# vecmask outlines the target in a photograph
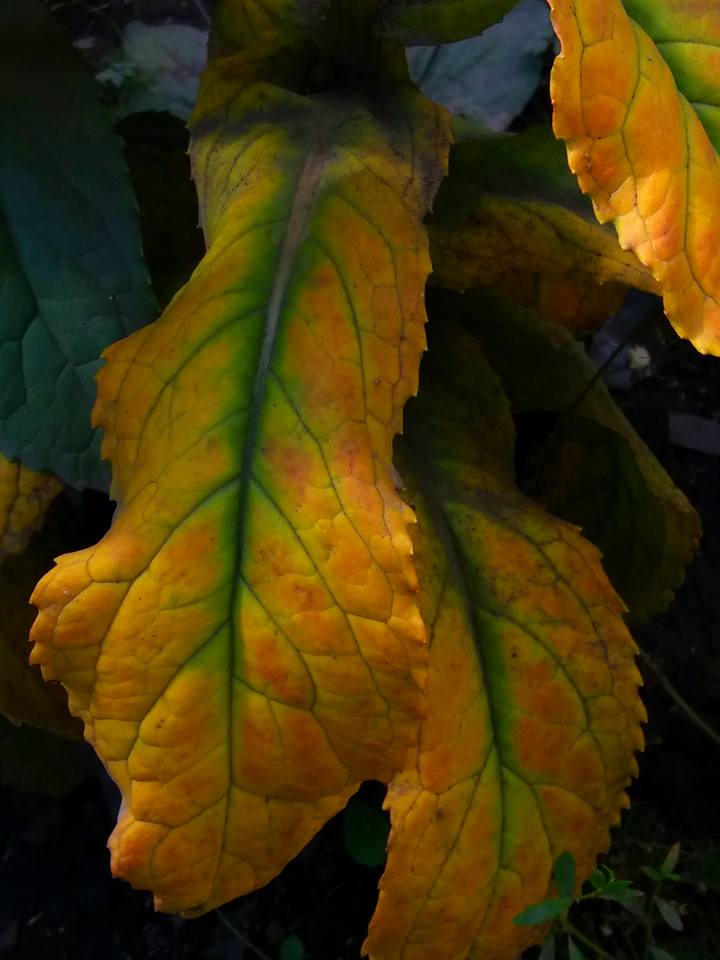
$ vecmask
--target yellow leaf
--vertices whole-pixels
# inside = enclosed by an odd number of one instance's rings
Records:
[[[628,14],[622,0],[549,0],[562,51],[556,60],[551,81],[555,134],[566,141],[570,166],[584,192],[591,196],[599,222],[614,221],[622,249],[632,250],[660,284],[667,315],[679,334],[691,340],[700,352],[720,354],[720,259],[716,256],[720,241],[720,159],[697,113],[677,86],[673,72],[653,40]],[[691,39],[710,48],[705,55],[720,48],[717,17],[703,17],[686,2],[658,0],[656,17],[648,14],[649,27],[666,27],[695,21]],[[652,5],[633,2],[628,8],[649,9]]]
[[[438,375],[432,351],[423,365],[421,397],[407,409],[407,440],[400,445],[400,465],[420,517],[414,533],[425,617],[432,630],[427,713],[421,724],[419,747],[406,772],[393,780],[387,798],[392,827],[378,905],[365,946],[373,960],[514,960],[524,948],[543,939],[544,930],[513,925],[515,914],[552,894],[552,863],[566,850],[576,859],[580,881],[588,876],[626,802],[625,788],[637,769],[633,753],[643,745],[639,724],[645,715],[637,694],[640,678],[632,657],[636,649],[622,621],[622,604],[603,575],[598,552],[568,525],[553,518],[513,489],[510,475],[497,473],[497,450],[492,450],[483,469],[483,448],[469,441],[481,420],[485,433],[512,450],[512,426],[506,401],[471,337],[444,323],[442,340],[432,345],[447,355],[446,367],[462,373]]]
[[[159,321],[107,350],[94,417],[105,433],[104,455],[112,460],[116,516],[107,537],[87,551],[66,555],[37,587],[34,661],[68,688],[70,704],[124,795],[123,811],[111,841],[113,871],[137,886],[152,889],[159,909],[200,913],[269,881],[345,801],[361,779],[391,777],[415,737],[427,656],[408,526],[415,518],[395,491],[391,455],[405,400],[416,390],[419,355],[424,346],[423,288],[430,266],[423,218],[444,169],[449,134],[446,113],[424,101],[407,81],[384,89],[376,116],[365,97],[301,96],[265,82],[247,84],[247,53],[242,53],[235,82],[232,56],[206,73],[194,120],[192,154],[209,252]]]
[[[476,142],[456,145],[451,154],[450,174],[440,190],[429,225],[435,284],[462,291],[472,287],[493,288],[525,307],[534,307],[542,318],[581,332],[596,327],[617,309],[628,285],[657,294],[659,287],[633,255],[619,250],[611,229],[598,226],[589,204],[579,196],[573,178],[564,169],[563,149],[542,126],[511,136],[488,137]]]

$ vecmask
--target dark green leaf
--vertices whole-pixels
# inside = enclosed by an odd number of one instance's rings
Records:
[[[389,831],[389,822],[386,815],[361,797],[356,796],[350,800],[343,814],[342,830],[344,843],[347,851],[354,861],[362,865],[373,867],[383,864],[386,857],[386,848]]]
[[[571,937],[568,937],[568,960],[586,960],[584,955],[577,946]]]
[[[658,947],[654,946],[650,946],[649,950],[652,960],[674,960],[673,956],[666,951]]]
[[[530,907],[515,916],[513,922],[519,926],[542,924],[558,918],[564,914],[572,904],[573,900],[567,896],[563,898],[550,899]]]
[[[307,956],[303,942],[299,936],[292,934],[284,939],[280,947],[279,956],[281,960],[302,960]]]
[[[476,36],[501,19],[515,4],[518,0],[391,0],[383,9],[380,27],[382,32],[408,46],[448,43]]]
[[[538,960],[555,960],[556,952],[555,936],[550,936],[544,943],[541,948]]]
[[[89,424],[101,351],[110,343],[153,319],[155,306],[141,252],[135,205],[127,180],[120,147],[97,100],[95,82],[40,0],[0,1],[0,231],[0,451],[34,469],[51,471],[76,487],[107,488],[110,468],[99,457],[100,436]]]
[[[554,877],[558,892],[562,898],[573,898],[576,875],[576,868],[575,861],[570,853],[564,852],[557,860],[554,866]]]

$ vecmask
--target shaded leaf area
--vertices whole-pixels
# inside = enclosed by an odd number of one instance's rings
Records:
[[[622,248],[633,251],[660,284],[666,312],[676,331],[702,352],[720,354],[720,263],[716,255],[720,239],[720,159],[696,111],[681,92],[691,77],[704,77],[704,82],[715,85],[716,67],[703,75],[709,57],[717,56],[718,16],[699,18],[697,6],[685,2],[636,3],[625,5],[619,0],[609,0],[600,5],[591,0],[550,0],[555,29],[563,49],[554,66],[551,83],[555,134],[566,141],[570,168],[577,176],[581,189],[590,196],[600,223],[614,221]],[[627,10],[644,11],[642,21],[663,40],[677,28],[678,36],[687,35],[693,20],[692,39],[698,48],[707,45],[704,55],[695,57],[696,67],[687,75],[687,50],[683,54],[679,82],[650,35],[628,15]]]
[[[112,341],[152,320],[155,306],[141,252],[136,211],[118,144],[98,103],[95,82],[40,0],[0,4],[0,85],[4,92],[0,106],[0,380],[0,451],[36,470],[48,471],[77,487],[107,488],[110,468],[100,460],[100,436],[89,424],[101,351]]]
[[[515,5],[518,0],[390,0],[382,7],[378,27],[383,33],[407,46],[443,44],[466,39],[475,36],[502,19]]]
[[[459,115],[480,121],[492,130],[504,130],[524,109],[537,87],[540,77],[543,53],[548,49],[553,33],[545,0],[521,0],[500,23],[493,25],[480,36],[451,44],[407,49],[407,57],[411,75],[424,94]]]
[[[389,779],[415,736],[426,658],[408,525],[415,517],[396,492],[390,457],[404,402],[416,388],[419,357],[424,344],[424,286],[430,264],[422,221],[445,165],[447,115],[420,97],[409,81],[385,89],[381,115],[373,116],[363,98],[302,97],[266,83],[246,85],[246,50],[233,86],[231,57],[207,73],[195,117],[192,150],[209,252],[159,321],[107,350],[95,416],[105,432],[104,453],[113,462],[113,489],[119,505],[110,533],[95,547],[66,557],[37,587],[34,661],[69,690],[70,706],[124,794],[124,807],[111,843],[114,872],[152,891],[162,910],[202,912],[269,881],[346,800],[362,778]],[[391,50],[391,73],[403,56]]]
[[[435,283],[460,291],[476,285],[495,289],[526,307],[532,306],[543,318],[579,331],[599,326],[619,305],[627,285],[658,293],[657,284],[633,255],[619,250],[613,232],[597,224],[564,163],[563,150],[545,127],[534,127],[515,135],[492,137],[456,145],[451,152],[450,174],[439,192],[429,226]]]
[[[80,743],[30,726],[17,726],[0,716],[0,785],[36,796],[59,798],[67,795],[90,775],[85,752],[88,748]]]
[[[164,306],[188,279],[205,252],[202,233],[198,226],[197,195],[192,181],[188,155],[188,133],[182,121],[170,114],[148,112],[124,117],[116,127],[125,144],[130,177],[138,204],[144,251],[154,290],[159,302]]]
[[[513,486],[511,470],[513,431],[509,405],[472,336],[446,321],[433,331],[432,348],[423,365],[420,397],[408,406],[406,438],[397,444],[400,468],[420,517],[415,537],[424,613],[432,634],[427,706],[414,763],[390,785],[387,802],[392,822],[387,865],[366,946],[372,958],[475,958],[505,960],[544,938],[544,928],[515,926],[513,916],[551,893],[553,863],[566,850],[576,859],[579,881],[588,876],[627,800],[624,791],[636,770],[634,752],[642,746],[640,724],[645,714],[637,692],[640,678],[633,661],[635,647],[622,621],[622,604],[603,575],[598,552],[573,529],[521,495]]]
[[[547,438],[534,451],[534,462],[526,467],[527,491],[557,515],[581,527],[585,536],[601,550],[605,570],[636,622],[646,620],[667,607],[697,549],[701,530],[698,515],[623,415],[579,343],[559,326],[541,323],[530,314],[489,295],[474,292],[463,297],[445,295],[438,303],[438,309],[455,311],[473,326],[492,366],[501,379],[516,414],[550,413],[557,418]]]
[[[48,505],[62,491],[62,486],[56,478],[46,474],[38,474],[17,463],[12,463],[0,455],[0,564],[10,555],[21,553],[26,547],[31,535],[42,525]]]
[[[38,667],[31,667],[28,661],[31,649],[28,636],[36,613],[28,601],[38,579],[48,568],[57,554],[63,550],[77,547],[82,541],[82,522],[77,512],[65,496],[60,496],[51,504],[41,531],[34,534],[22,553],[9,556],[0,564],[0,592],[3,614],[0,624],[0,713],[15,723],[26,723],[59,735],[80,738],[82,726],[68,711],[66,693],[58,683],[45,683]]]

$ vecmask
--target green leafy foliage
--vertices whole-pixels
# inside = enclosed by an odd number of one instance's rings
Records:
[[[41,0],[29,0],[20,4],[5,0],[0,5],[0,244],[0,451],[34,469],[53,472],[76,488],[109,486],[109,467],[100,461],[100,437],[89,421],[95,394],[94,376],[101,364],[100,353],[109,343],[154,319],[155,306],[141,252],[135,204],[128,185],[119,143],[101,109],[92,76],[65,39]]]

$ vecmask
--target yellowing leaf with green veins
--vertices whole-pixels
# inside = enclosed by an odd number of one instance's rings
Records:
[[[435,284],[459,290],[476,287],[494,288],[524,306],[533,306],[546,319],[579,331],[596,327],[617,309],[627,286],[658,293],[658,285],[634,256],[619,249],[613,231],[598,225],[565,166],[562,147],[544,127],[534,127],[516,135],[491,137],[454,146],[451,155],[450,174],[439,192],[429,224]]]
[[[555,134],[566,141],[569,163],[583,191],[591,197],[600,223],[614,221],[622,248],[633,251],[660,284],[667,315],[679,334],[691,340],[699,351],[720,355],[720,182],[716,114],[718,95],[715,61],[720,53],[720,19],[713,3],[685,0],[602,0],[549,0],[561,50],[553,69],[551,84]],[[689,100],[706,95],[708,85],[714,88],[700,116]]]
[[[525,490],[555,514],[581,527],[585,536],[600,549],[607,575],[624,601],[634,622],[644,622],[665,609],[673,599],[673,591],[683,583],[686,569],[696,553],[701,532],[699,516],[621,412],[583,348],[568,332],[553,324],[539,323],[535,317],[490,295],[474,292],[464,297],[446,296],[434,305],[438,310],[453,311],[472,323],[488,359],[503,384],[516,414],[551,414],[558,417],[546,440],[539,445]]]
[[[416,734],[426,668],[425,636],[408,527],[415,515],[396,493],[390,455],[405,401],[416,389],[425,318],[423,291],[430,264],[422,221],[445,166],[449,121],[406,82],[386,87],[378,116],[363,97],[299,96],[268,83],[232,84],[232,57],[207,72],[194,120],[192,154],[209,252],[159,321],[107,350],[94,418],[103,427],[118,508],[111,530],[96,547],[63,557],[37,588],[33,661],[68,688],[70,704],[124,795],[123,811],[111,841],[113,871],[138,887],[151,888],[159,909],[200,913],[265,883],[291,859],[364,778],[388,779],[399,767]]]
[[[506,464],[511,460],[513,433],[507,402],[472,338],[445,322],[432,338],[432,350],[423,366],[420,399],[408,406],[406,437],[398,445],[399,465],[420,519],[414,532],[424,614],[431,630],[427,712],[421,724],[419,746],[406,771],[392,781],[387,800],[392,827],[378,905],[365,947],[374,960],[509,960],[545,937],[546,930],[513,925],[513,916],[552,893],[552,863],[567,850],[577,861],[579,882],[588,876],[627,800],[624,789],[636,771],[634,752],[642,747],[640,724],[645,716],[637,691],[640,678],[633,661],[635,647],[623,623],[621,603],[604,576],[597,551],[570,526],[553,518],[513,489],[510,471],[498,471],[500,438],[504,438]],[[481,443],[486,435],[495,439],[489,455]],[[445,370],[435,368],[434,359],[445,354]]]
[[[32,533],[40,528],[49,504],[62,489],[62,485],[55,477],[45,474],[39,474],[30,470],[18,463],[14,463],[0,455],[0,564],[11,554],[21,553],[25,548]]]

